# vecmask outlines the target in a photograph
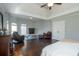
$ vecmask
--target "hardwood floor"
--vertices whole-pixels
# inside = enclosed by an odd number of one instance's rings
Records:
[[[24,45],[23,43],[21,44],[17,44],[15,48],[15,56],[40,56],[43,48],[48,45],[51,44],[51,40],[30,40],[28,41],[24,41]],[[56,41],[57,40],[53,41],[56,42]]]

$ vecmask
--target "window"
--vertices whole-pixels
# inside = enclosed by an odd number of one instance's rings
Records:
[[[21,35],[26,35],[26,24],[21,24]]]
[[[6,23],[8,24],[6,24],[7,28],[6,29],[8,30],[6,31],[8,35],[9,33],[9,22],[8,19]]]
[[[11,23],[11,34],[16,31],[17,31],[17,24],[15,23]]]
[[[9,21],[7,19],[7,31],[9,31]]]

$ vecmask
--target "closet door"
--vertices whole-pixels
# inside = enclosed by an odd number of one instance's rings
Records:
[[[63,40],[65,36],[65,21],[63,20],[61,21],[53,21],[52,26],[52,30],[53,36],[52,34],[52,39],[61,40]]]

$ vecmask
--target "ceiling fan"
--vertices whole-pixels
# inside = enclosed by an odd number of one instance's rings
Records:
[[[40,6],[42,7],[40,8],[45,7],[47,6],[50,11],[54,5],[62,5],[62,3],[46,3]]]

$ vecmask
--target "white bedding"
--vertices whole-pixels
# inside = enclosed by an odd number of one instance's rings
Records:
[[[58,42],[47,46],[44,48],[43,49],[41,55],[42,56],[77,56],[79,53],[79,43],[72,43],[62,42]]]

